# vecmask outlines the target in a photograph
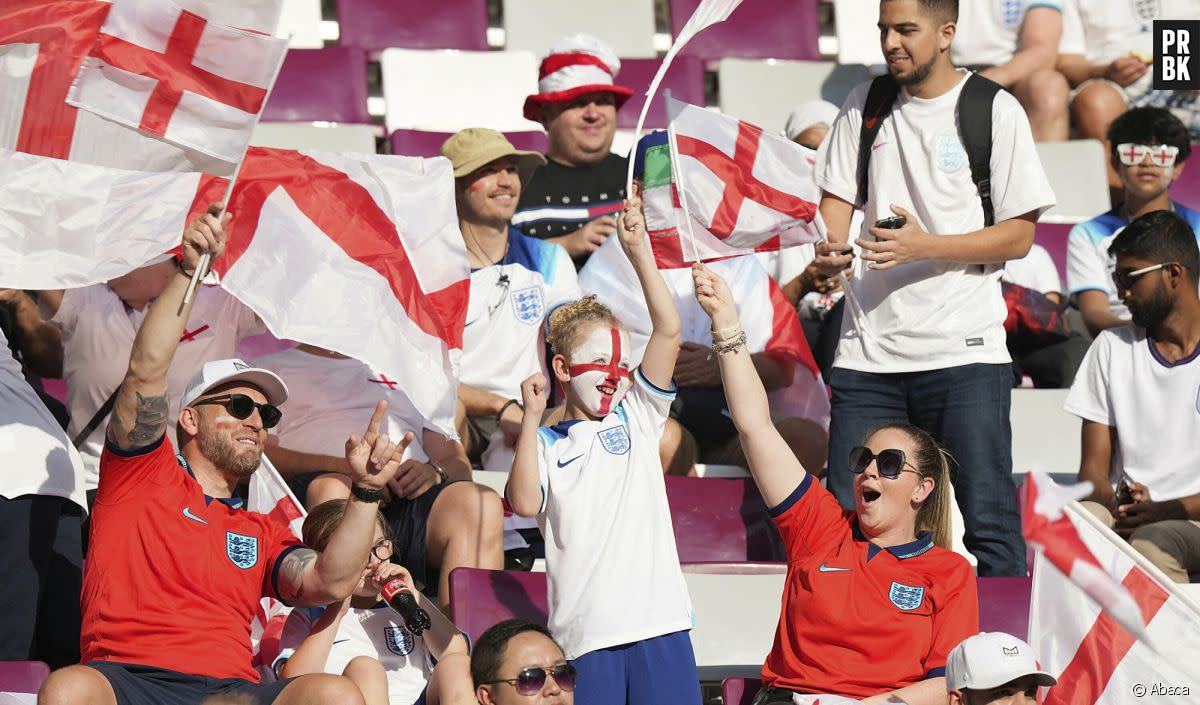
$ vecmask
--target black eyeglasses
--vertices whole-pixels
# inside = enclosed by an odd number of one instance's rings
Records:
[[[880,476],[890,479],[895,479],[903,472],[913,472],[919,474],[918,470],[907,461],[905,451],[898,449],[885,449],[876,454],[866,447],[858,445],[849,452],[849,464],[851,471],[855,474],[862,474],[870,464],[875,461]],[[910,468],[904,468],[906,464]]]
[[[281,419],[282,414],[278,407],[268,403],[259,404],[247,395],[241,394],[231,394],[199,399],[192,402],[189,406],[197,406],[207,404],[222,404],[230,414],[240,420],[248,419],[256,409],[258,409],[263,428],[268,429],[275,427]]]
[[[391,539],[383,539],[372,547],[372,554],[380,561],[389,561],[393,553],[393,545]]]
[[[1114,270],[1112,277],[1113,282],[1119,293],[1133,287],[1138,278],[1146,274],[1166,267],[1172,265],[1187,266],[1177,262],[1165,262],[1135,270],[1129,271]]]
[[[547,675],[552,676],[559,687],[565,691],[573,691],[576,683],[577,673],[575,667],[569,664],[561,664],[548,669],[536,667],[524,668],[515,679],[499,679],[485,682],[484,684],[492,685],[503,683],[514,686],[518,694],[525,696],[531,696],[539,693],[544,687]]]

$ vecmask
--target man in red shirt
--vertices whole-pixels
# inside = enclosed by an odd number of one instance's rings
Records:
[[[350,436],[345,455],[353,474],[353,498],[325,551],[319,553],[304,546],[284,526],[263,515],[245,511],[232,490],[258,467],[269,428],[278,423],[287,388],[276,375],[235,360],[209,362],[185,389],[176,423],[179,454],[165,436],[168,419],[167,373],[192,306],[178,307],[202,253],[219,257],[225,245],[224,225],[214,208],[185,229],[179,272],[151,307],[137,336],[106,433],[82,603],[82,664],[57,671],[45,682],[38,699],[44,705],[146,705],[157,703],[196,705],[211,695],[242,695],[257,704],[364,703],[357,686],[340,676],[317,674],[261,685],[250,663],[250,621],[263,595],[297,606],[321,605],[347,598],[365,572],[383,488],[399,467],[406,440],[397,445],[378,429],[386,405],[381,401],[362,439]]]

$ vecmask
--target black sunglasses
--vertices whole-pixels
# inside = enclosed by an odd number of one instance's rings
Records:
[[[516,678],[510,679],[500,679],[484,682],[489,685],[504,683],[514,686],[518,694],[525,696],[531,696],[541,692],[545,684],[547,675],[552,676],[559,687],[565,691],[573,691],[576,683],[577,673],[575,667],[569,664],[561,664],[548,669],[536,667],[530,667],[522,670]]]
[[[1139,278],[1148,273],[1165,268],[1172,265],[1178,265],[1185,268],[1188,266],[1177,262],[1165,262],[1130,271],[1114,270],[1112,274],[1112,280],[1119,294],[1133,287],[1135,283]]]
[[[264,429],[269,429],[275,427],[281,419],[282,414],[278,407],[268,403],[259,404],[247,395],[241,394],[229,394],[195,400],[190,406],[197,406],[205,404],[222,404],[230,414],[240,420],[248,419],[257,408]]]
[[[876,454],[866,447],[858,446],[850,450],[849,459],[850,470],[855,474],[862,474],[870,464],[875,461],[880,476],[890,479],[895,479],[903,472],[913,472],[919,474],[918,470],[907,461],[905,451],[898,449],[885,449]],[[906,464],[910,468],[904,468]]]

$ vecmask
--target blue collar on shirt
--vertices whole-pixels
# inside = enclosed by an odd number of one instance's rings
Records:
[[[868,561],[881,551],[886,550],[899,560],[914,558],[927,552],[934,546],[931,532],[921,532],[914,541],[891,547],[881,547],[869,541],[862,533],[857,520],[853,524],[853,536],[855,540],[868,542]]]
[[[206,505],[210,504],[214,499],[221,502],[234,510],[244,509],[244,502],[240,497],[216,498],[209,496],[205,494]],[[175,455],[182,468],[199,484],[194,473],[185,458],[180,454]]]
[[[569,430],[573,425],[581,422],[581,419],[568,419],[549,427],[546,428],[561,438],[565,438],[569,435]]]

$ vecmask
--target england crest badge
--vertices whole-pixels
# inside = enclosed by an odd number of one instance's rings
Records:
[[[234,565],[242,569],[248,569],[256,565],[258,558],[258,537],[247,536],[227,531],[227,556]]]
[[[924,587],[909,586],[893,581],[891,584],[889,592],[889,599],[896,607],[902,610],[908,611],[916,609],[922,604],[925,591]]]
[[[511,299],[515,317],[523,324],[540,324],[544,314],[544,306],[541,286],[533,286],[511,292]]]
[[[625,425],[622,425],[598,431],[597,435],[605,451],[611,454],[618,455],[623,455],[627,453],[631,445],[629,434]]]
[[[407,628],[398,626],[389,626],[385,628],[385,642],[388,649],[392,652],[398,655],[405,656],[411,654],[415,647],[415,637]]]

